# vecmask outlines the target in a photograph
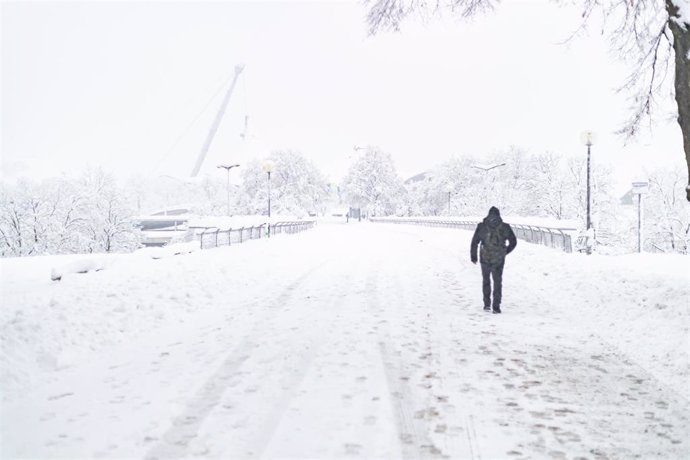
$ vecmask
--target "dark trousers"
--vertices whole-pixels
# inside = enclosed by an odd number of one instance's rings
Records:
[[[481,266],[483,282],[482,286],[483,290],[483,300],[485,306],[491,305],[494,307],[500,307],[502,296],[502,276],[504,265],[504,261],[496,264],[491,264],[482,262]],[[491,285],[490,278],[493,278],[493,305],[491,302]]]

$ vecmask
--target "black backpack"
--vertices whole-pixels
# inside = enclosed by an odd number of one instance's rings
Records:
[[[501,246],[505,246],[504,240],[501,236],[500,225],[494,229],[493,229],[487,225],[487,237],[484,243],[487,247],[487,249],[491,250],[495,250],[501,247]]]

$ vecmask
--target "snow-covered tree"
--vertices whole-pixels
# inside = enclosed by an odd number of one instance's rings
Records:
[[[535,155],[530,155],[515,146],[503,151],[499,151],[481,161],[471,156],[454,157],[425,173],[409,180],[406,185],[410,200],[409,208],[413,215],[484,216],[490,206],[498,206],[504,214],[562,219],[578,219],[585,227],[586,203],[586,160],[581,157],[571,158],[552,152]],[[592,218],[597,230],[608,231],[616,221],[616,202],[611,189],[611,168],[595,161],[592,168]]]
[[[443,209],[443,197],[437,193],[434,189],[435,178],[432,171],[427,171],[407,180],[404,185],[407,191],[407,197],[408,209],[406,214],[412,216],[435,216],[440,214]]]
[[[643,197],[644,203],[643,207],[645,226],[645,247],[652,250],[690,254],[690,209],[683,198],[683,178],[680,168],[653,171],[649,176],[649,192]]]
[[[270,184],[271,190],[271,213],[277,215],[282,214],[304,216],[311,212],[323,212],[325,204],[330,197],[330,189],[323,175],[314,164],[300,153],[295,151],[286,150],[273,152],[265,161],[255,160],[243,167],[242,177],[243,181],[241,203],[246,213],[252,214],[256,213],[263,214],[267,213],[268,192],[268,174],[263,168],[265,162],[270,161],[273,165]]]
[[[65,243],[63,239],[65,235],[61,226],[72,226],[72,215],[65,215],[66,202],[65,183],[62,179],[57,179],[38,184],[25,180],[21,180],[14,186],[3,185],[0,201],[0,208],[3,212],[0,218],[0,237],[2,241],[3,255],[15,255],[20,256],[53,253],[59,253]]]
[[[394,164],[391,155],[373,147],[369,147],[363,155],[352,164],[344,180],[342,186],[350,206],[364,209],[368,214],[373,216],[392,215],[399,211],[402,212],[405,207],[405,196],[406,192],[401,179],[398,175]]]
[[[602,237],[610,235],[616,223],[616,214],[617,198],[613,195],[612,184],[613,184],[611,167],[598,161],[594,157],[591,164],[590,189],[591,198],[590,213],[593,226]],[[570,210],[566,216],[571,219],[577,219],[581,224],[581,228],[586,228],[587,190],[587,171],[586,160],[579,157],[571,157],[566,160],[566,168],[564,180],[565,187],[570,190],[569,195],[574,202],[569,203]]]
[[[424,215],[468,215],[474,212],[479,198],[477,184],[480,178],[471,167],[473,160],[469,157],[454,157],[435,167],[416,180],[409,181],[407,187],[411,201],[417,201],[411,208],[418,209]]]
[[[3,256],[20,256],[32,254],[35,250],[35,246],[32,242],[33,239],[30,231],[31,197],[30,185],[25,182],[21,182],[15,187],[10,187],[4,184],[0,190],[0,245]]]
[[[216,177],[206,174],[196,186],[194,192],[194,199],[189,202],[194,203],[192,206],[192,211],[197,214],[204,215],[225,215],[228,213],[227,194],[227,184],[225,178]],[[239,212],[238,206],[237,185],[230,184],[230,214],[235,214]],[[223,173],[227,174],[224,170]]]
[[[577,213],[577,198],[580,194],[576,190],[578,185],[574,176],[565,174],[566,166],[566,160],[563,156],[550,152],[532,156],[527,162],[528,170],[522,181],[522,189],[527,198],[521,203],[521,210],[524,214],[559,219],[573,218]],[[577,178],[580,178],[579,172],[581,160],[579,160],[572,165],[578,172]]]
[[[86,200],[84,194],[80,192],[76,184],[64,177],[45,180],[41,185],[40,189],[48,207],[48,230],[46,234],[47,244],[47,252],[53,254],[80,252],[81,231],[85,216]]]
[[[113,177],[100,169],[89,169],[83,173],[78,182],[79,192],[85,201],[85,205],[82,210],[83,216],[81,226],[85,241],[87,252],[108,252],[131,251],[139,245],[139,233],[131,219],[134,214],[134,210],[127,207],[125,196],[118,187]]]
[[[14,185],[3,184],[0,188],[0,255],[5,256],[17,256],[93,252],[129,251],[139,246],[139,232],[130,218],[135,212],[127,203],[124,192],[119,188],[112,177],[100,170],[88,170],[77,180],[62,177],[48,179],[40,183],[23,180]]]

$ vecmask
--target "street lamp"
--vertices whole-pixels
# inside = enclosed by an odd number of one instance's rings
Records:
[[[238,164],[229,165],[219,164],[221,165],[217,165],[217,168],[226,170],[226,184],[227,206],[227,215],[230,216],[230,190],[229,173],[232,168],[241,166]]]
[[[270,160],[266,160],[263,165],[263,170],[267,173],[268,181],[268,216],[269,220],[268,227],[268,237],[270,237],[270,228],[271,206],[271,174],[274,168],[274,163]]]
[[[491,165],[484,165],[478,164],[472,165],[473,168],[482,169],[480,170],[488,171],[506,165],[505,161],[504,163],[495,164]]]
[[[587,202],[586,207],[586,229],[588,238],[592,238],[594,236],[589,235],[589,231],[592,226],[591,223],[591,148],[594,142],[595,137],[593,132],[589,131],[581,132],[581,140],[587,147],[587,183],[586,198]],[[591,254],[593,241],[589,241],[587,245],[587,254]]]
[[[353,146],[353,150],[357,156],[361,150],[362,151],[368,151],[370,150],[370,146],[366,146],[364,147],[356,145]],[[361,204],[356,208],[357,212],[358,222],[361,222],[362,217]],[[354,155],[350,154],[349,156],[350,160],[352,160]],[[350,209],[355,209],[353,208],[352,207],[353,203],[349,204]]]
[[[451,195],[453,191],[453,186],[450,184],[447,185],[448,201],[448,216],[452,215],[451,214]]]
[[[591,227],[591,168],[591,147],[594,142],[594,133],[590,131],[586,131],[581,134],[581,139],[583,144],[587,146],[587,205],[586,228],[588,231]]]
[[[475,164],[471,165],[471,167],[482,170],[485,173],[483,182],[484,186],[484,191],[483,195],[485,200],[492,200],[494,193],[494,188],[493,184],[495,183],[495,176],[491,185],[491,197],[489,197],[486,175],[489,171],[507,165],[504,161],[502,163],[492,164],[491,165]]]

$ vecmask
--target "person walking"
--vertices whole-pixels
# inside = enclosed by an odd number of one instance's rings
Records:
[[[492,206],[489,211],[487,217],[477,226],[471,242],[470,254],[472,263],[476,264],[478,260],[477,255],[477,247],[481,242],[479,258],[482,272],[483,283],[482,285],[483,293],[484,310],[489,312],[492,308],[494,314],[501,314],[502,286],[502,276],[506,255],[512,252],[517,244],[517,239],[510,225],[502,221],[498,208]],[[491,282],[489,278],[493,279],[493,304],[491,300]]]

